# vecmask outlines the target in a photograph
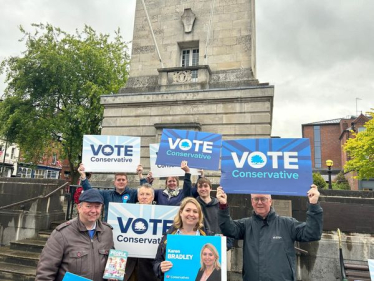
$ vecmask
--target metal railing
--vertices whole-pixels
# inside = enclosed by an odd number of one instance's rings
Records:
[[[18,202],[3,206],[0,207],[0,210],[6,209],[12,207],[24,204],[25,203],[31,202],[40,199],[44,199],[48,198],[55,193],[63,188],[69,184],[69,182],[67,182],[62,185],[58,187],[54,190],[46,195],[39,195],[39,196],[24,200]]]

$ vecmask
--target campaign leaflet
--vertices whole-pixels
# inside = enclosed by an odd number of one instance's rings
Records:
[[[69,272],[66,272],[63,279],[61,280],[64,281],[93,281],[93,280],[82,277]]]
[[[171,269],[164,274],[164,280],[200,280],[204,273],[204,268],[210,268],[211,275],[210,273],[211,280],[218,281],[227,281],[227,267],[226,244],[226,236],[206,236],[184,235],[175,235],[167,234],[166,255],[166,261],[170,261],[173,265]]]
[[[109,253],[108,259],[104,271],[103,279],[110,279],[123,280],[124,278],[126,265],[128,254],[126,251],[117,250],[111,249]]]
[[[234,193],[241,194],[250,193],[296,196],[306,196],[312,182],[312,170],[311,153],[309,139],[304,138],[292,139],[285,139],[277,138],[275,139],[244,139],[223,141],[222,148],[221,168],[222,172],[220,184],[227,193]]]
[[[128,257],[147,258],[154,258],[156,255],[158,246],[161,240],[162,236],[169,228],[172,224],[173,220],[179,209],[179,206],[148,205],[142,204],[114,203],[110,202],[109,205],[108,222],[113,228],[114,247],[118,250],[122,250],[128,252]]]
[[[189,167],[193,168],[209,170],[218,170],[219,168],[220,152],[222,140],[222,135],[218,134],[203,132],[182,130],[164,129],[162,133],[159,150],[157,155],[156,164],[159,165],[180,166],[182,161],[187,161]]]
[[[368,259],[368,263],[370,274],[371,280],[374,281],[374,259]]]
[[[159,148],[159,144],[150,144],[149,148],[150,150],[150,166],[152,174],[153,177],[157,178],[161,177],[178,176],[184,176],[185,172],[179,167],[164,165],[156,165],[156,160]],[[199,175],[198,169],[195,169],[191,168],[190,171],[191,175]]]
[[[84,135],[83,141],[82,158],[82,163],[84,164],[86,172],[100,172],[104,173],[127,172],[135,173],[140,161],[140,144],[141,140],[140,137],[117,136],[101,135]]]

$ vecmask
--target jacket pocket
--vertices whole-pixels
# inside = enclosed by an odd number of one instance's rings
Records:
[[[106,264],[108,257],[110,249],[107,249],[103,248],[98,250],[99,254],[98,257],[99,255],[99,262],[101,266],[101,268],[104,268]]]
[[[69,259],[71,262],[72,269],[71,272],[80,275],[82,275],[82,270],[87,271],[87,267],[88,257],[88,251],[84,250],[79,250],[77,251],[71,251],[69,254]]]

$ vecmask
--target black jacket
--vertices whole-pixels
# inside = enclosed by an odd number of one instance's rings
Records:
[[[157,252],[155,259],[153,263],[153,270],[156,275],[159,279],[164,280],[164,273],[161,272],[160,265],[162,261],[165,261],[166,256],[165,258],[167,239],[167,234],[174,234],[178,231],[177,230],[174,226],[171,226],[168,231],[164,234],[160,243],[158,247]],[[204,236],[208,236],[207,235],[204,229],[200,229],[200,235]]]
[[[218,270],[216,269],[215,268],[211,274],[208,279],[205,280],[207,281],[221,281],[221,269]],[[195,281],[200,281],[201,278],[203,274],[203,271],[199,270],[196,278]]]
[[[230,217],[228,208],[219,211],[218,215],[220,227],[224,235],[243,240],[243,281],[296,281],[296,255],[294,245],[294,241],[304,242],[308,242],[320,240],[322,233],[323,211],[319,204],[313,205],[309,203],[306,222],[300,222],[293,218],[278,216],[272,207],[266,219],[265,219],[253,213],[252,217],[233,221]]]

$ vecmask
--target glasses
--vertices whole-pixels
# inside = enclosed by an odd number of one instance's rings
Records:
[[[267,202],[269,198],[265,197],[255,197],[250,199],[256,203],[259,203],[261,200],[261,203],[265,203]]]

